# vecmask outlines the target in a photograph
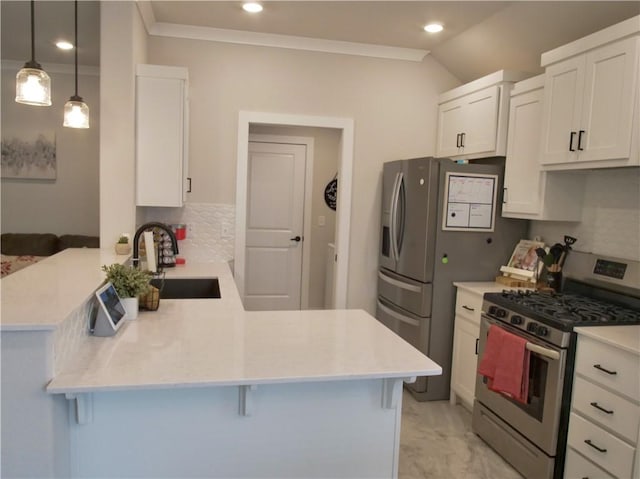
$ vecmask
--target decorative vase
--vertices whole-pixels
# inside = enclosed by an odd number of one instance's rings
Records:
[[[120,298],[126,313],[125,318],[129,320],[133,320],[137,318],[138,314],[139,304],[139,297],[131,297],[129,298]]]
[[[116,242],[115,247],[116,254],[121,255],[126,255],[130,254],[131,250],[131,247],[129,243],[117,243]]]

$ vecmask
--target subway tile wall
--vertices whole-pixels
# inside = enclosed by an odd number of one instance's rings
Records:
[[[179,256],[185,258],[187,262],[191,261],[198,262],[211,262],[228,261],[234,258],[235,226],[235,205],[203,203],[187,203],[181,208],[140,208],[143,210],[141,216],[144,222],[157,221],[169,224],[183,223],[187,226],[187,238],[179,241]]]
[[[578,239],[574,247],[575,250],[639,261],[640,257],[640,168],[616,168],[586,171],[585,197],[574,199],[583,203],[582,221],[578,223],[568,222],[553,222],[531,221],[530,237],[540,236],[548,246],[558,242],[562,243],[565,233]]]

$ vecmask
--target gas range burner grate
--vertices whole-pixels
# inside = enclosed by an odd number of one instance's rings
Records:
[[[490,301],[505,308],[516,310],[530,318],[563,325],[565,330],[569,326],[612,325],[621,325],[640,324],[640,311],[632,308],[574,293],[556,293],[525,291],[514,291],[506,290],[501,293],[491,293],[485,296]]]

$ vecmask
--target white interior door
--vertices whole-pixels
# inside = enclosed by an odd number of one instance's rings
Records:
[[[301,308],[301,288],[306,158],[306,145],[249,142],[248,159],[246,244],[245,253],[245,284],[244,305],[246,310],[296,310]]]

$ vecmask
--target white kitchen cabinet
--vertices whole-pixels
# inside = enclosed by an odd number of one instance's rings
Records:
[[[535,77],[516,83],[511,93],[509,108],[509,118],[502,212],[504,217],[544,220],[581,221],[582,201],[584,189],[584,177],[574,172],[543,172],[539,161],[544,89],[544,74]]]
[[[450,403],[455,404],[459,399],[462,404],[471,409],[474,401],[477,364],[477,351],[479,336],[482,303],[484,292],[501,291],[504,286],[491,282],[460,282],[453,285],[457,287],[454,326],[454,335],[450,392]]]
[[[509,92],[514,82],[526,78],[525,74],[502,70],[461,86],[440,95],[439,100],[436,156],[466,159],[474,159],[495,156],[504,156],[506,149],[506,137],[508,113]]]
[[[463,316],[456,315],[454,326],[454,341],[452,363],[452,373],[450,399],[451,403],[455,404],[458,398],[468,406],[472,407],[475,396],[475,386],[477,362],[477,352],[479,333],[479,321],[478,323]]]
[[[640,476],[638,461],[633,459],[638,453],[638,443],[640,431],[640,326],[617,326],[609,327],[576,328],[578,336],[575,365],[575,371],[567,445],[567,460],[565,466],[565,477],[613,477],[630,479]]]
[[[635,17],[542,55],[542,66],[546,66],[545,73],[541,160],[546,169],[580,169],[639,165],[638,150],[638,69],[640,53],[640,17]]]
[[[190,192],[191,180],[188,176],[188,105],[187,88],[188,72],[186,68],[180,67],[149,65],[138,65],[136,75],[136,205],[143,206],[182,207],[186,198],[186,193]]]

